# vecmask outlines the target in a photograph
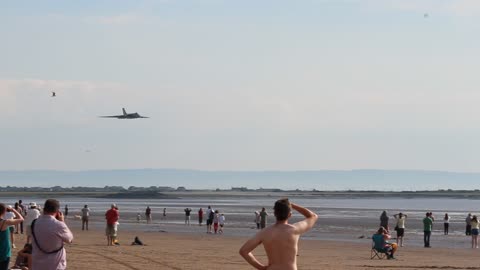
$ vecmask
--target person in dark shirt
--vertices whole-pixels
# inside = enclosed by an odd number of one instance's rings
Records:
[[[185,214],[185,223],[186,225],[190,225],[190,214],[192,210],[190,208],[186,208],[185,210],[184,208]]]

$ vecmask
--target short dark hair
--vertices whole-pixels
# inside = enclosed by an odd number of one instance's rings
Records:
[[[0,203],[0,216],[4,214],[6,210],[6,205],[2,203]]]
[[[60,208],[60,204],[58,200],[52,199],[48,199],[45,201],[44,208],[44,213],[46,213],[50,214],[58,212]]]
[[[274,209],[274,214],[278,221],[282,221],[288,219],[291,211],[291,205],[288,199],[280,199],[275,202]]]

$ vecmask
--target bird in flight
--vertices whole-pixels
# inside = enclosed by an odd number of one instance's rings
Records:
[[[124,107],[123,109],[122,107],[123,113],[122,115],[104,116],[100,116],[98,117],[105,118],[110,118],[125,119],[129,119],[146,118],[150,118],[148,117],[142,116],[135,112],[136,113],[127,113]]]
[[[52,96],[50,97],[56,97],[56,92],[52,91]]]

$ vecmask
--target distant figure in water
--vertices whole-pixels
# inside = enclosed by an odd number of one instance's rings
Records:
[[[164,208],[163,211],[163,219],[166,219],[166,208]]]
[[[152,221],[152,216],[151,209],[148,205],[145,212],[146,220],[147,220],[147,224],[150,224]]]
[[[66,218],[68,216],[68,212],[69,210],[68,205],[65,205],[65,209],[64,214]]]
[[[141,214],[139,213],[137,213],[137,223],[140,223],[141,219]]]
[[[386,211],[383,211],[380,217],[380,227],[381,227],[385,228],[387,232],[391,231],[389,229],[389,218]]]
[[[260,229],[260,213],[257,211],[255,211],[255,220],[254,220],[256,224],[256,228],[259,229]]]
[[[198,212],[198,216],[199,226],[201,226],[203,221],[203,210],[201,207]]]

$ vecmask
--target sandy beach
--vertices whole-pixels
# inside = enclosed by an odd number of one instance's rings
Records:
[[[162,232],[137,232],[119,231],[120,246],[108,247],[102,229],[96,228],[87,231],[81,231],[73,225],[73,231],[75,238],[74,243],[66,246],[69,269],[116,269],[120,270],[161,269],[172,270],[189,269],[252,269],[238,254],[238,250],[247,237],[234,237],[226,235],[189,234]],[[436,269],[480,269],[478,262],[478,257],[480,250],[435,248],[427,249],[416,247],[404,247],[399,249],[396,260],[370,260],[370,241],[366,238],[364,243],[338,242],[318,240],[300,240],[298,263],[299,269]],[[130,244],[136,235],[148,246],[131,246]],[[254,254],[262,261],[267,261],[262,248],[258,248]],[[17,235],[17,247],[26,240],[23,235]]]

